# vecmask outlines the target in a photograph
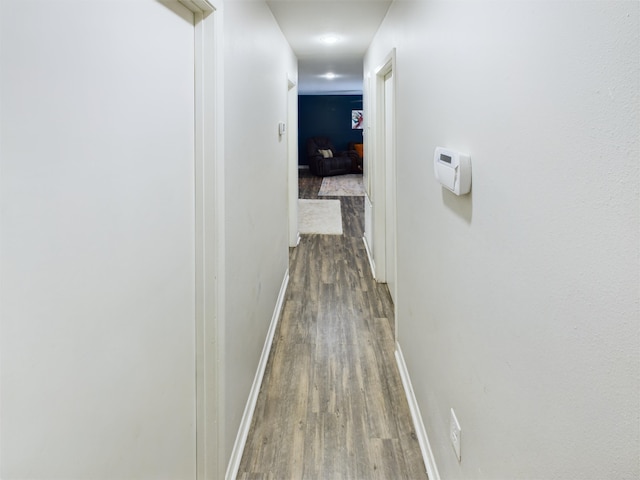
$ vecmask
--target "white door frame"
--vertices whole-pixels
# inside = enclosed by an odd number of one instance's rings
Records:
[[[391,68],[385,75],[383,88],[384,94],[384,123],[382,129],[384,133],[384,156],[385,198],[385,272],[387,285],[393,301],[397,304],[397,267],[396,263],[397,255],[396,245],[397,241],[396,228],[397,230],[396,181],[395,131],[395,74]]]
[[[394,48],[380,67],[376,69],[374,82],[375,94],[375,123],[374,127],[375,149],[372,173],[372,213],[373,219],[372,223],[373,237],[373,257],[375,265],[375,275],[378,282],[385,283],[388,277],[387,270],[387,258],[386,237],[388,228],[392,228],[395,235],[396,224],[387,225],[387,184],[386,175],[385,134],[384,130],[385,122],[385,77],[390,73],[396,76],[396,52]],[[395,111],[393,111],[391,120],[394,140],[395,138]],[[394,153],[392,161],[395,165],[395,143],[391,149]],[[393,94],[395,98],[395,88]]]
[[[289,247],[296,247],[300,240],[298,221],[298,198],[299,194],[298,177],[298,130],[297,126],[298,120],[298,91],[296,82],[288,76],[287,81],[287,113],[286,130],[287,142],[288,174],[289,183],[288,187],[289,203]]]
[[[225,471],[221,424],[218,420],[222,415],[222,393],[219,387],[224,366],[220,363],[224,357],[224,332],[222,320],[224,316],[224,172],[224,109],[222,87],[222,21],[221,0],[178,0],[194,13],[195,160],[195,253],[196,319],[195,337],[196,355],[194,361],[196,384],[195,400],[196,404],[196,478],[200,480],[216,478],[223,478]]]

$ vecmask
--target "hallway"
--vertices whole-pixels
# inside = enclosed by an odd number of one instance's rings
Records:
[[[456,479],[640,479],[640,69],[640,1],[585,2],[400,0],[135,0],[0,0],[0,479],[180,480],[402,478]],[[362,95],[364,173],[369,196],[339,199],[346,215],[344,236],[305,236],[297,249],[296,170],[305,152],[298,146],[301,96]],[[457,196],[438,181],[434,166],[438,147],[465,154],[471,161],[471,192]],[[387,280],[386,223],[395,223],[395,320],[386,288],[374,282],[362,238],[363,228],[376,273]],[[319,179],[302,176],[299,189],[305,199],[316,197]],[[460,424],[460,457],[451,445],[451,417]],[[333,122],[349,130],[357,107]],[[387,216],[387,190],[396,193],[394,220]],[[387,119],[386,99],[393,96],[395,119]],[[308,135],[326,135],[341,144],[324,127]],[[386,165],[396,168],[388,184]],[[390,65],[395,82],[385,83]]]
[[[238,476],[238,480],[261,479],[419,479],[427,476],[394,356],[394,341],[392,335],[393,309],[386,285],[377,284],[372,277],[363,243],[363,197],[332,197],[341,199],[344,236],[304,235],[298,247],[291,250],[290,279],[283,311],[275,337]],[[300,175],[300,198],[316,198],[322,179]]]

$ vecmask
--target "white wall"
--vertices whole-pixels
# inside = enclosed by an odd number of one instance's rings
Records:
[[[278,122],[287,120],[288,78],[297,81],[297,62],[265,2],[225,2],[225,148],[226,284],[225,353],[224,412],[226,452],[225,459],[229,457],[256,371],[280,288],[288,267],[288,174],[286,137],[278,138]]]
[[[396,1],[366,55],[365,74],[373,72],[393,47],[397,47],[397,122],[399,339],[442,478],[535,479],[639,478],[639,463],[639,193],[639,3],[631,1],[587,2],[435,2]],[[459,198],[441,189],[433,179],[432,155],[438,144],[471,154],[473,173],[472,195]],[[462,428],[462,462],[458,464],[448,438],[449,408],[454,407]]]
[[[194,229],[193,16],[182,8],[169,9],[155,1],[35,1],[3,0],[1,31],[1,215],[0,219],[1,409],[0,475],[5,479],[22,478],[192,478],[195,473]]]

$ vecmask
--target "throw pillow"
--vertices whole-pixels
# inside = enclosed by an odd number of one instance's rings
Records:
[[[329,149],[319,149],[318,151],[323,157],[324,158],[332,158],[333,156],[332,151]]]

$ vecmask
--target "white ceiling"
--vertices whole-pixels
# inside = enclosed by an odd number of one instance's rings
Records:
[[[266,0],[284,34],[298,58],[298,90],[299,94],[347,94],[362,93],[363,73],[363,56],[393,0]],[[322,39],[330,35],[336,36],[337,40],[334,44],[323,43]],[[337,77],[331,80],[321,76],[331,72]]]

